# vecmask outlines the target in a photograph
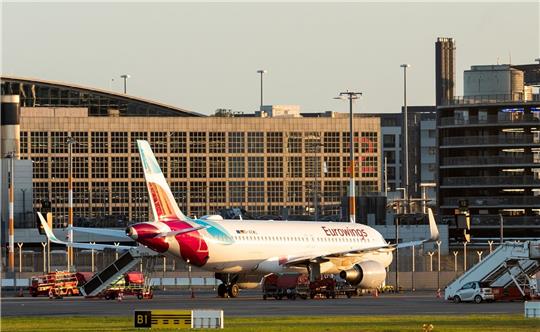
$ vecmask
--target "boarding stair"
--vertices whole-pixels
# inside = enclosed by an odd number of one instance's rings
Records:
[[[487,283],[492,287],[507,287],[513,283],[519,288],[520,292],[524,295],[523,289],[527,287],[536,292],[536,280],[531,277],[540,271],[540,241],[526,241],[524,242],[505,242],[484,259],[458,277],[447,286],[445,290],[445,299],[452,299],[456,292],[463,287],[466,283],[478,281]]]
[[[110,285],[116,281],[120,277],[131,269],[141,261],[142,257],[147,256],[154,256],[158,253],[141,246],[131,248],[123,254],[114,262],[101,271],[97,273],[86,283],[80,288],[81,294],[89,297],[98,295],[102,291],[106,289]]]

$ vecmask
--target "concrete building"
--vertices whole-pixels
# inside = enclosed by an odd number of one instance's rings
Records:
[[[277,217],[287,210],[289,215],[301,215],[312,214],[314,201],[321,216],[334,215],[339,217],[341,197],[347,194],[349,146],[348,118],[324,116],[316,118],[298,117],[208,117],[182,109],[122,94],[56,82],[2,76],[2,93],[21,95],[20,159],[31,160],[33,165],[33,208],[40,210],[44,201],[50,202],[56,226],[63,226],[67,221],[67,138],[72,137],[76,142],[73,146],[74,223],[78,226],[123,226],[130,222],[149,220],[149,211],[146,188],[136,146],[136,139],[148,139],[180,205],[187,214],[199,216],[218,212],[222,208],[241,207],[253,215]],[[355,171],[359,189],[363,192],[381,192],[380,145],[380,118],[359,118],[354,119],[356,150],[360,165]]]
[[[524,73],[509,66],[474,66],[465,73],[464,96],[448,100],[438,108],[438,117],[437,121],[439,154],[438,173],[440,214],[443,220],[448,222],[451,242],[458,244],[463,233],[454,222],[454,211],[458,206],[458,201],[462,199],[468,200],[471,216],[473,241],[499,240],[501,214],[504,219],[504,239],[536,239],[540,237],[540,99],[538,94],[528,94],[531,86],[524,83]]]

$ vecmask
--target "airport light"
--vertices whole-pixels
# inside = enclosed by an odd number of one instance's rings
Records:
[[[338,97],[333,98],[336,99],[349,99],[349,132],[350,138],[349,142],[350,156],[350,172],[349,195],[349,213],[350,223],[356,223],[355,194],[355,180],[354,178],[355,174],[354,161],[353,126],[353,110],[352,106],[354,100],[358,99],[363,94],[360,92],[353,92],[348,91],[344,92],[340,92]]]
[[[123,79],[124,83],[124,94],[128,93],[127,92],[127,79],[131,77],[129,74],[124,74],[120,76]]]
[[[403,119],[403,125],[402,123],[404,142],[404,160],[404,166],[405,192],[404,194],[405,198],[405,213],[410,213],[409,194],[409,169],[408,162],[409,164],[408,143],[408,122],[407,99],[407,69],[411,66],[408,64],[401,64],[400,67],[403,68],[404,78],[403,88],[404,96]]]
[[[256,71],[260,74],[260,111],[262,111],[263,101],[263,75],[269,71],[261,69]]]
[[[8,263],[10,272],[15,272],[14,241],[14,166],[15,152],[13,151],[8,153],[6,157],[9,158],[8,188],[8,226],[9,246],[9,250]]]
[[[77,142],[70,136],[67,139],[66,143],[68,146],[68,223],[70,228],[69,233],[69,240],[70,244],[73,244],[73,196],[72,173],[72,145]],[[73,247],[70,245],[67,249],[68,257],[68,262],[67,267],[70,272],[73,265]]]

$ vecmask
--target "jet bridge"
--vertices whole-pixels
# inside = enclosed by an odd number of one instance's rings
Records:
[[[448,285],[445,290],[445,299],[452,299],[456,292],[465,284],[469,282],[479,281],[488,283],[492,287],[507,287],[513,283],[519,288],[520,292],[524,295],[524,287],[529,287],[532,291],[536,291],[536,283],[532,276],[540,271],[540,241],[527,241],[525,242],[505,242],[484,259],[468,270]]]
[[[114,282],[122,275],[128,271],[141,261],[143,256],[157,256],[156,252],[152,251],[145,247],[140,246],[138,247],[134,247],[123,254],[114,262],[101,271],[97,273],[86,283],[80,288],[82,295],[87,296],[95,296]]]

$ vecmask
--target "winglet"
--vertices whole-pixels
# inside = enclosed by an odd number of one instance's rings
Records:
[[[440,236],[433,213],[431,208],[428,208],[428,215],[430,234],[430,241],[435,241],[439,240]]]
[[[37,212],[39,218],[42,226],[45,232],[47,237],[51,242],[56,243],[62,244],[66,244],[65,242],[58,240],[52,231],[49,227],[45,219],[41,213],[39,212]]]

